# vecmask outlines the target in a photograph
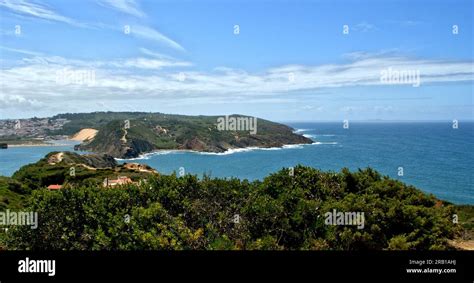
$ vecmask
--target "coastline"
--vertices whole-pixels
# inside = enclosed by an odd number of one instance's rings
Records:
[[[228,149],[223,152],[208,152],[200,151],[185,149],[160,149],[149,152],[142,154],[135,158],[126,159],[118,158],[114,159],[118,161],[137,160],[146,160],[155,155],[173,154],[180,153],[191,153],[205,155],[218,155],[216,156],[228,155],[241,152],[246,152],[258,150],[267,151],[279,150],[290,149],[300,149],[305,146],[325,144],[331,145],[338,144],[332,142],[328,143],[314,142],[310,144],[292,144],[284,145],[280,147],[254,147],[236,148]]]
[[[279,147],[271,148],[247,148],[229,149],[222,153],[192,151],[184,149],[178,150],[162,149],[141,154],[133,159],[115,159],[120,163],[144,163],[162,172],[171,172],[176,169],[178,164],[197,174],[205,172],[212,172],[216,176],[236,176],[253,180],[263,178],[259,172],[274,170],[299,163],[318,168],[337,171],[344,167],[348,167],[352,169],[363,168],[370,166],[387,175],[397,178],[396,171],[398,164],[390,158],[378,158],[368,159],[370,155],[381,156],[397,156],[403,159],[409,158],[413,154],[408,151],[400,155],[399,150],[403,148],[401,141],[408,144],[415,151],[425,146],[410,138],[418,135],[419,128],[403,127],[411,130],[401,136],[387,135],[394,129],[388,126],[380,132],[375,133],[370,125],[364,126],[355,136],[347,137],[337,124],[327,126],[319,129],[316,124],[302,124],[294,128],[306,130],[304,134],[314,136],[312,146],[290,145],[295,149]],[[458,204],[473,204],[474,200],[470,194],[469,181],[462,175],[467,176],[467,169],[461,171],[454,176],[450,173],[444,173],[441,167],[432,162],[426,162],[425,166],[418,166],[411,168],[411,174],[398,178],[409,184],[416,186],[442,199]],[[32,146],[28,144],[24,147],[10,150],[0,151],[3,159],[0,163],[2,175],[10,176],[22,166],[40,159],[49,151],[72,151],[72,146],[62,147],[40,146]],[[471,127],[461,127],[454,138],[449,140],[452,144],[468,152],[471,139]],[[440,152],[428,151],[425,159],[429,160],[439,155],[447,160],[447,168],[462,161],[463,168],[470,168],[465,157],[453,160],[451,150],[447,147],[445,151]],[[372,138],[386,135],[394,145],[393,149],[382,146],[375,146]],[[429,136],[441,136],[447,139],[452,137],[436,131],[438,125],[430,125]],[[431,147],[442,147],[443,140],[433,140]],[[58,143],[63,144],[73,141],[66,141],[53,140]],[[221,164],[232,164],[227,168],[222,168]],[[26,155],[16,157],[17,151]],[[427,125],[419,125],[421,129]],[[240,154],[232,153],[247,152]]]
[[[56,146],[56,144],[47,143],[33,144],[29,144],[23,143],[21,144],[8,144],[8,148],[21,147],[41,147],[52,146]]]
[[[77,142],[73,140],[67,139],[69,140],[57,140],[57,142],[51,141],[53,142],[42,142],[34,143],[28,142],[11,144],[7,142],[8,148],[25,147],[41,147],[60,146],[68,146],[76,144]]]

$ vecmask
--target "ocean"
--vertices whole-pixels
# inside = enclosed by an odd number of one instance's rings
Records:
[[[174,151],[161,151],[131,160],[117,160],[121,163],[126,162],[146,163],[162,173],[169,174],[184,169],[185,173],[210,175],[214,177],[237,177],[251,180],[260,179],[284,167],[295,166],[299,164],[310,166],[324,170],[340,171],[344,167],[354,170],[361,168],[371,167],[383,174],[412,185],[439,198],[459,204],[474,204],[474,185],[473,181],[474,165],[474,122],[459,122],[459,129],[453,129],[452,124],[448,122],[351,122],[348,129],[344,129],[342,123],[331,122],[305,123],[286,123],[300,133],[314,140],[314,144],[289,146],[283,148],[235,150],[221,154]],[[67,146],[35,147],[22,147],[0,150],[0,175],[10,176],[23,165],[37,161],[50,151],[72,150],[72,145]],[[403,176],[398,175],[403,171]]]

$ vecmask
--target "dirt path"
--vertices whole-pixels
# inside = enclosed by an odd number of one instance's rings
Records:
[[[474,249],[474,240],[469,240],[465,241],[459,240],[451,240],[453,241],[449,241],[449,244],[456,248],[464,250],[468,250],[473,251]]]
[[[124,145],[127,141],[126,136],[128,132],[127,133],[127,129],[124,129],[125,132],[122,138],[121,139],[122,143],[124,143]]]

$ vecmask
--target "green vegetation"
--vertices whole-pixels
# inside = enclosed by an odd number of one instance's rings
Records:
[[[261,119],[257,119],[257,134],[252,134],[248,131],[218,131],[217,126],[218,116],[196,116],[174,115],[159,113],[127,112],[96,112],[94,113],[68,114],[56,115],[50,119],[60,118],[69,120],[62,129],[49,132],[50,135],[71,135],[85,128],[93,128],[99,130],[93,141],[82,143],[79,149],[100,153],[105,153],[118,158],[132,158],[144,153],[160,149],[184,149],[211,152],[222,152],[233,148],[256,147],[280,147],[286,144],[302,144],[313,143],[309,138],[293,133],[293,129],[285,125]],[[125,130],[125,121],[129,121],[129,128]],[[241,115],[232,115],[231,117],[246,117]]]
[[[11,178],[0,176],[0,211],[7,209],[19,209],[24,207],[26,198],[27,192],[20,182]]]
[[[50,135],[72,135],[78,132],[82,129],[87,128],[99,128],[114,120],[119,120],[123,121],[129,119],[133,119],[137,117],[142,117],[150,114],[145,112],[95,112],[91,113],[68,113],[55,115],[50,119],[66,119],[70,121],[64,125],[62,129],[54,131],[50,131]]]
[[[92,182],[78,182],[59,191],[54,192],[39,188],[27,178],[42,179],[50,174],[49,168],[42,170],[42,166],[23,168],[13,176],[12,182],[21,182],[32,191],[27,208],[39,214],[39,227],[35,231],[25,226],[17,226],[0,236],[0,247],[16,250],[179,250],[183,249],[224,250],[370,250],[395,249],[409,250],[450,249],[447,239],[454,239],[461,231],[462,227],[453,223],[453,214],[459,213],[457,207],[427,195],[413,187],[381,175],[370,168],[353,172],[345,169],[340,172],[324,172],[308,167],[300,166],[294,167],[294,176],[290,176],[289,170],[284,169],[267,177],[262,181],[253,181],[205,177],[147,174],[147,182],[111,188],[104,188]],[[363,230],[354,226],[334,226],[324,224],[324,214],[334,209],[341,211],[365,212],[365,224]],[[100,170],[89,170],[90,178],[106,174]],[[470,211],[472,217],[472,207],[468,206],[461,211]]]
[[[120,175],[125,175],[129,177],[134,181],[149,177],[150,173],[137,171],[126,168],[122,165],[118,165],[112,157],[107,155],[97,155],[95,154],[81,155],[71,152],[51,152],[44,158],[35,163],[24,166],[14,173],[12,178],[22,183],[25,190],[29,192],[46,187],[52,184],[60,184],[72,187],[78,187],[82,185],[100,186],[105,178],[115,179]],[[61,161],[58,160],[58,154],[61,154]],[[73,167],[74,174],[70,174]],[[147,167],[148,170],[152,171],[151,167]]]
[[[463,235],[462,235],[465,240],[474,240],[474,206],[468,205],[459,205],[461,206],[457,206],[457,212],[459,219],[459,223],[463,228]]]

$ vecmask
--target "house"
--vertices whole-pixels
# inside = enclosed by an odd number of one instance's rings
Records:
[[[105,178],[103,184],[104,187],[112,187],[117,185],[121,185],[133,183],[131,179],[129,177],[125,176],[120,176],[116,179],[113,179]]]
[[[48,190],[52,191],[59,190],[62,188],[62,185],[56,184],[51,184],[53,185],[49,185],[48,188],[47,186]]]

